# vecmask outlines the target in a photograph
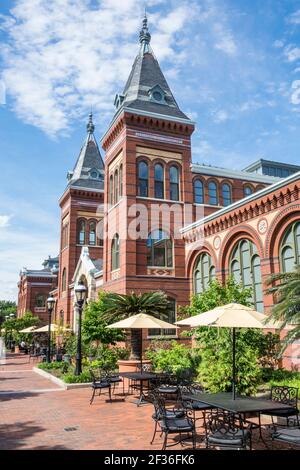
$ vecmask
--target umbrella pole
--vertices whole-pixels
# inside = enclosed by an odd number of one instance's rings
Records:
[[[143,348],[143,331],[144,330],[140,329],[140,349],[141,347],[140,352],[140,362],[141,372],[142,374],[143,358],[142,360]]]
[[[235,400],[236,396],[236,328],[233,328],[232,331],[232,399]]]

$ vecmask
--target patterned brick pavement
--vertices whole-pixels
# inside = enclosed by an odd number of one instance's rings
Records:
[[[26,356],[14,354],[9,356],[6,365],[0,365],[0,449],[86,449],[122,450],[143,449],[150,450],[161,449],[161,441],[158,434],[154,444],[150,445],[153,429],[153,423],[151,417],[153,410],[151,405],[137,407],[130,397],[123,401],[106,402],[106,397],[96,397],[93,405],[89,406],[90,389],[60,390],[57,385],[33,372]],[[254,441],[254,447],[263,449],[261,442]]]

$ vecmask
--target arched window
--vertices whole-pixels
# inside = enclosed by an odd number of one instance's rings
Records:
[[[142,161],[138,163],[138,195],[144,197],[148,197],[148,166],[146,162]]]
[[[282,241],[280,245],[280,252],[281,270],[284,272],[290,272],[294,271],[296,266],[300,266],[300,220],[290,225],[284,235]]]
[[[86,224],[85,220],[84,219],[80,219],[78,222],[78,226],[77,233],[78,244],[83,245],[85,244]]]
[[[201,253],[197,258],[194,269],[194,293],[197,294],[204,292],[207,288],[209,284],[215,277],[215,266],[213,265],[212,258],[208,253]]]
[[[119,236],[120,235],[116,234],[115,235],[112,242],[111,255],[111,261],[112,271],[120,268],[120,245]]]
[[[62,290],[63,292],[66,291],[66,268],[63,269],[62,278]]]
[[[170,198],[171,200],[178,201],[179,199],[179,171],[177,167],[175,166],[171,166],[169,171],[170,187]]]
[[[45,307],[46,297],[44,294],[37,294],[35,300],[35,306],[41,308]]]
[[[244,187],[244,197],[251,196],[249,195],[253,194],[253,188],[251,186],[247,185],[245,186]]]
[[[203,184],[201,180],[197,179],[194,182],[194,202],[199,204],[203,204],[204,202],[204,197]]]
[[[118,202],[119,198],[119,191],[118,170],[116,170],[114,174],[114,204],[116,204]]]
[[[167,233],[160,229],[153,231],[149,236],[147,242],[147,266],[173,267],[173,246],[172,241]]]
[[[163,199],[164,197],[164,170],[163,165],[159,164],[155,164],[154,171],[155,194],[155,198]]]
[[[212,205],[218,205],[218,198],[217,185],[215,182],[211,181],[208,186],[209,198],[209,204]]]
[[[223,206],[227,206],[231,204],[232,202],[231,190],[231,186],[229,184],[225,183],[222,186],[222,192]]]
[[[123,167],[121,163],[119,171],[119,196],[122,197],[123,193]]]
[[[255,244],[249,240],[243,239],[236,244],[230,258],[230,271],[235,280],[244,287],[252,289],[252,299],[256,309],[262,313],[264,308],[263,303],[263,296],[260,258]]]
[[[113,177],[111,174],[109,181],[109,204],[112,206],[114,204],[113,197],[114,193],[113,188]]]
[[[89,245],[96,245],[96,223],[95,221],[91,221],[89,224]]]

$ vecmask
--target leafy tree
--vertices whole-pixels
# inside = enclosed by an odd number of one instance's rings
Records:
[[[3,327],[5,331],[6,337],[8,332],[12,332],[13,338],[16,342],[20,342],[22,339],[27,340],[31,337],[27,334],[19,333],[19,331],[28,327],[37,325],[40,321],[38,317],[34,316],[31,312],[25,312],[23,316],[18,318],[10,318],[3,323]]]
[[[166,316],[169,309],[169,302],[166,294],[160,291],[155,292],[149,292],[141,294],[137,294],[133,292],[130,294],[107,293],[103,298],[103,319],[111,324],[116,321],[121,320],[140,313],[144,313],[161,318]],[[131,331],[131,359],[139,359],[141,354],[141,331],[133,328]]]
[[[232,333],[230,328],[218,328],[202,327],[192,331],[200,347],[201,362],[198,368],[199,378],[207,390],[213,392],[230,390],[232,383]],[[255,329],[238,329],[237,334],[236,356],[237,374],[237,391],[242,394],[250,394],[255,392],[261,376],[260,362],[262,358],[270,362],[275,361],[273,357],[274,349],[270,347],[270,336],[266,339],[264,331]],[[237,283],[233,278],[229,278],[223,286],[218,280],[212,281],[205,292],[192,297],[190,306],[185,309],[185,315],[195,315],[229,303],[238,303],[251,307],[251,289],[245,288]],[[269,353],[273,359],[265,358]],[[274,344],[277,342],[274,337]]]
[[[17,306],[15,302],[11,301],[0,300],[0,326],[5,320],[5,316],[12,314],[16,315],[17,310]]]
[[[83,323],[82,322],[83,342],[88,343],[93,342],[105,344],[114,344],[118,341],[121,341],[125,339],[124,335],[122,331],[117,329],[110,329],[106,328],[108,322],[103,318],[104,306],[104,299],[107,294],[100,292],[98,301],[90,302],[85,309]]]
[[[156,350],[149,348],[146,353],[146,357],[151,360],[155,370],[162,372],[168,372],[179,375],[187,370],[195,373],[200,359],[200,357],[197,350],[191,348],[179,343],[175,341],[168,341],[168,346],[164,348],[160,347]]]
[[[288,344],[292,343],[300,338],[300,267],[297,267],[294,272],[281,273],[270,276],[267,280],[267,285],[270,286],[267,292],[273,294],[276,302],[272,310],[270,318],[282,322],[281,330],[285,328],[289,323],[296,326],[289,331],[285,337],[283,343],[283,351],[287,346]]]

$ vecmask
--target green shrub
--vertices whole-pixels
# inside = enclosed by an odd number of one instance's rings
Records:
[[[60,370],[64,373],[68,371],[69,367],[68,363],[62,361],[60,362],[54,362],[48,363],[44,362],[39,364],[38,365],[37,367],[43,370]]]
[[[63,381],[66,383],[87,383],[92,381],[92,379],[89,371],[88,370],[84,370],[79,376],[74,375],[74,373],[69,373],[62,376]]]
[[[172,341],[168,349],[163,349],[153,350],[149,349],[146,353],[146,357],[152,361],[153,366],[156,371],[167,371],[175,374],[179,374],[186,370],[190,370],[195,373],[199,360],[198,350],[194,350],[176,342],[177,341]]]
[[[283,369],[279,369],[275,370],[263,369],[263,381],[271,386],[275,385],[284,386],[282,385],[298,388],[300,392],[300,373],[295,371],[290,371]]]

